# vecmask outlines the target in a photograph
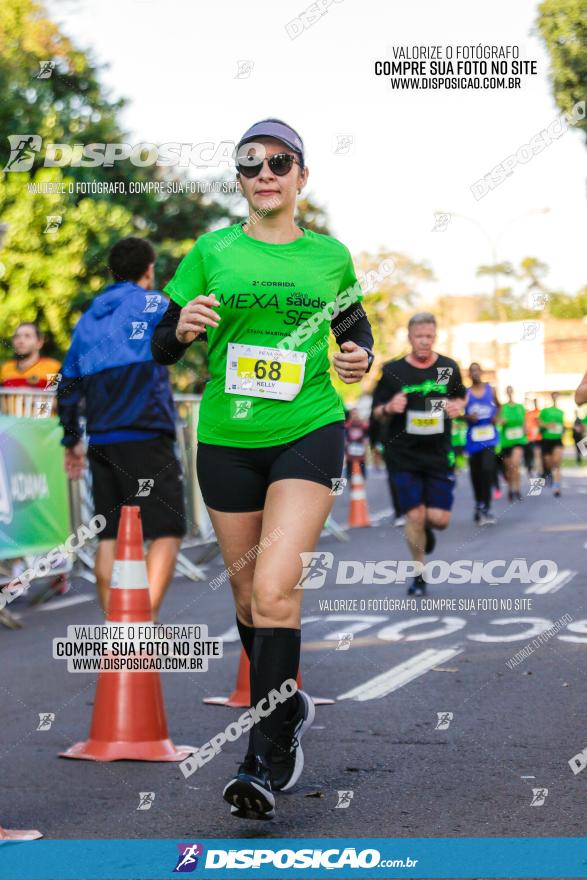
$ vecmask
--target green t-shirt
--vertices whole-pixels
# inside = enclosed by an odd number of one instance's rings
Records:
[[[498,422],[496,425],[497,431],[497,442],[495,448],[495,453],[497,454],[501,451],[503,444],[503,428],[502,424]]]
[[[528,441],[525,424],[525,409],[523,405],[518,403],[506,403],[501,406],[502,432],[502,448],[510,448],[517,445],[525,445]]]
[[[550,440],[562,440],[564,429],[564,414],[563,410],[557,407],[551,406],[541,410],[539,414],[539,422],[547,426],[541,428],[541,435],[543,439]]]
[[[467,429],[467,422],[457,418],[452,420],[451,428],[452,436],[452,447],[463,447],[466,445]]]
[[[206,385],[201,404],[198,427],[198,441],[236,447],[266,447],[292,441],[324,425],[344,419],[343,404],[331,381],[328,342],[332,317],[363,299],[348,249],[336,239],[303,228],[303,236],[288,244],[270,244],[255,240],[242,231],[241,223],[200,236],[164,289],[180,307],[199,295],[214,294],[221,305],[214,309],[221,318],[218,327],[207,327],[210,381]],[[263,394],[294,394],[293,399],[274,399],[249,393],[254,390]],[[266,348],[279,349],[288,362],[279,361]]]

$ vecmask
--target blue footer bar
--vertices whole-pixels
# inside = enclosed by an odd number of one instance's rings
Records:
[[[224,839],[64,840],[0,843],[0,876],[5,880],[159,880],[190,874],[195,878],[284,878],[367,878],[371,880],[390,878],[512,878],[587,878],[587,838],[450,838],[268,839]]]

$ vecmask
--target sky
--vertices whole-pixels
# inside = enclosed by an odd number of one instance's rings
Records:
[[[79,47],[90,50],[95,61],[108,66],[101,75],[112,96],[129,100],[121,121],[135,142],[234,142],[253,121],[273,115],[286,120],[303,135],[310,175],[307,191],[327,211],[332,233],[354,253],[375,252],[381,247],[428,262],[436,279],[421,289],[426,295],[479,293],[489,290],[490,280],[474,277],[477,266],[491,262],[492,253],[515,264],[526,256],[537,256],[549,265],[548,286],[574,294],[585,282],[585,148],[581,134],[571,128],[477,201],[470,187],[560,115],[551,94],[548,58],[535,31],[537,4],[531,0],[393,0],[324,0],[326,13],[304,28],[302,12],[311,4],[265,0],[204,3],[190,0],[49,0],[48,9]],[[393,90],[387,77],[374,75],[374,61],[393,58],[392,46],[481,45],[519,45],[521,59],[537,61],[537,75],[523,78],[519,90]],[[434,230],[438,211],[452,214],[444,230]],[[292,39],[286,26],[295,18],[299,35]],[[335,152],[343,135],[349,149]]]

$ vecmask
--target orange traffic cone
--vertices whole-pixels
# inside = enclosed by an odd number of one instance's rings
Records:
[[[221,705],[235,708],[250,707],[250,663],[244,648],[241,648],[235,690],[227,697],[214,697],[204,698],[203,702],[210,705]],[[311,697],[315,705],[326,705],[333,704],[336,700],[327,698]],[[302,689],[301,673],[298,671],[296,682],[299,689]]]
[[[100,761],[122,760],[163,761],[181,761],[195,750],[190,746],[176,747],[169,738],[159,671],[122,671],[101,672],[98,679],[90,736],[87,741],[77,743],[59,756]],[[152,616],[146,566],[143,553],[143,539],[139,506],[122,506],[112,584],[109,600],[107,622],[126,623],[152,623]]]
[[[44,835],[37,830],[11,829],[7,829],[0,826],[0,841],[10,840],[21,841],[32,840],[40,838]]]
[[[351,484],[351,489],[349,510],[348,527],[350,528],[370,526],[370,522],[365,489],[365,484],[358,459],[353,459],[352,463]]]

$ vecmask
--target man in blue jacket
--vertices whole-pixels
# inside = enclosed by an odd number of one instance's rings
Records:
[[[100,534],[95,563],[98,595],[102,608],[107,611],[120,509],[123,504],[140,505],[144,537],[151,542],[146,556],[154,620],[173,574],[181,539],[186,533],[181,469],[174,450],[175,432],[174,406],[167,368],[154,362],[150,348],[152,331],[166,310],[168,302],[161,293],[153,290],[155,253],[149,240],[131,237],[116,242],[109,255],[109,267],[115,282],[95,298],[76,326],[70,347],[61,370],[62,378],[58,387],[58,413],[64,431],[65,465],[69,479],[79,479],[86,465],[79,415],[80,401],[85,398],[86,432],[88,436],[88,460],[91,472],[95,513],[105,516],[106,526]]]

